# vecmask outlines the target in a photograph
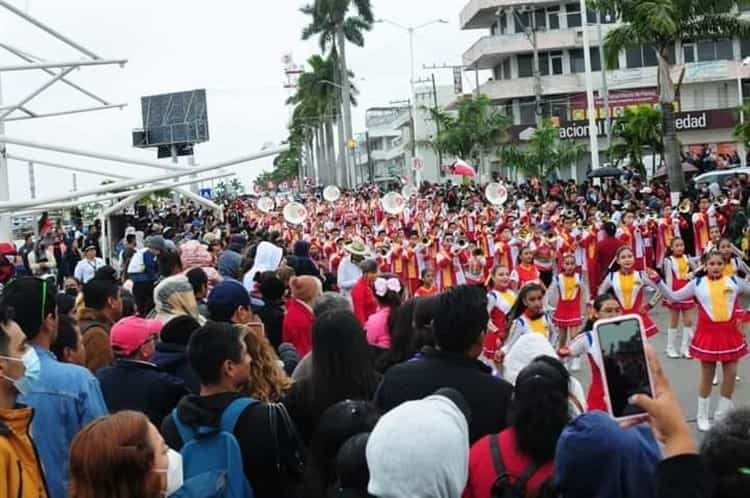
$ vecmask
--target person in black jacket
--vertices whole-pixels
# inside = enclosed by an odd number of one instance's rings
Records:
[[[216,426],[225,408],[243,394],[237,392],[246,384],[250,374],[250,358],[237,326],[230,323],[209,322],[191,336],[187,351],[190,364],[201,382],[201,395],[189,395],[182,399],[177,407],[177,415],[183,423],[190,425]],[[292,427],[284,423],[281,416],[274,417],[274,413],[280,412],[277,407],[258,401],[248,406],[239,417],[234,433],[242,454],[244,471],[252,487],[256,498],[292,498],[298,496],[296,490],[301,478],[299,465],[301,449]],[[184,444],[177,430],[171,414],[161,423],[161,432],[169,447],[179,451]]]
[[[259,290],[265,304],[257,313],[264,325],[266,335],[272,345],[277,351],[282,342],[282,329],[285,311],[283,298],[285,291],[285,287],[283,281],[276,276],[276,272],[269,271],[262,274],[260,278],[259,286]]]
[[[110,339],[116,359],[114,366],[102,368],[96,372],[107,407],[111,413],[122,410],[135,410],[145,413],[153,424],[158,426],[166,415],[171,412],[183,396],[188,392],[183,381],[164,372],[155,364],[150,361],[155,351],[155,342],[162,324],[155,320],[148,320],[137,317],[127,317],[117,322],[110,330]]]
[[[420,399],[443,387],[455,388],[465,397],[473,414],[469,427],[471,444],[486,434],[501,432],[507,425],[507,415],[513,387],[508,382],[492,376],[491,369],[477,359],[482,350],[485,332],[488,321],[486,292],[480,286],[457,286],[440,295],[433,322],[433,330],[436,347],[425,347],[414,360],[393,366],[386,373],[375,397],[376,405],[385,412],[406,401]]]
[[[192,317],[188,315],[182,315],[172,319],[162,328],[159,341],[156,346],[156,351],[152,360],[156,364],[164,371],[175,377],[182,379],[189,391],[196,394],[200,392],[200,382],[197,376],[189,364],[187,356],[187,345],[193,332],[200,328],[200,324]]]
[[[295,271],[296,276],[308,275],[317,277],[321,277],[320,269],[317,266],[309,254],[310,246],[309,242],[302,240],[300,240],[294,243],[293,251],[295,259],[294,264],[290,263],[290,265]]]

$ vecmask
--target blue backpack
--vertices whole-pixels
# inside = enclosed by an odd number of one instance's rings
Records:
[[[172,413],[172,418],[183,443],[182,450],[184,485],[169,498],[254,498],[254,494],[244,472],[242,453],[233,432],[238,419],[246,408],[258,401],[248,397],[242,397],[234,401],[226,407],[221,416],[219,427],[203,426],[194,427],[183,423],[179,418],[176,407]]]

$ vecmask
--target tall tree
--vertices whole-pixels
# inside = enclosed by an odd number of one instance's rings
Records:
[[[674,104],[682,78],[681,74],[677,82],[673,81],[669,68],[675,61],[670,59],[676,42],[709,40],[737,36],[747,38],[750,34],[750,21],[739,17],[733,7],[747,4],[747,0],[596,0],[591,2],[594,7],[614,14],[622,21],[621,25],[609,31],[604,40],[604,51],[609,67],[613,67],[621,51],[627,48],[642,46],[655,52],[658,64],[659,100],[662,113],[663,143],[671,193],[674,197],[686,187],[681,165],[679,145],[676,134]]]
[[[654,154],[663,153],[662,140],[662,118],[660,110],[648,105],[642,105],[632,109],[628,108],[615,122],[612,129],[612,135],[620,139],[617,143],[613,144],[610,150],[610,155],[617,161],[628,158],[631,166],[638,168],[642,176],[646,177],[646,166],[643,161],[644,151],[649,150]]]
[[[325,53],[330,49],[331,55],[338,64],[337,76],[335,81],[340,90],[339,103],[342,107],[343,125],[343,136],[339,137],[339,150],[342,167],[346,166],[346,145],[352,138],[351,107],[351,99],[352,87],[345,83],[349,73],[346,61],[346,41],[358,46],[364,46],[364,32],[371,30],[374,19],[370,0],[315,0],[313,4],[309,4],[301,8],[302,12],[311,16],[311,23],[303,29],[302,39],[307,40],[314,36],[318,36],[321,51]],[[343,168],[343,177],[346,186],[351,186],[350,172],[348,168]],[[357,11],[357,15],[349,15],[352,6]]]
[[[472,160],[481,171],[481,158],[492,149],[507,141],[508,136],[507,132],[511,123],[509,118],[492,107],[488,97],[482,95],[466,97],[460,101],[456,112],[450,112],[438,109],[429,109],[432,116],[439,124],[440,132],[423,144],[430,146],[444,154],[452,155],[467,160]]]
[[[562,169],[569,167],[578,161],[584,152],[584,146],[568,141],[564,141],[559,138],[559,128],[553,126],[549,120],[545,120],[533,133],[525,148],[520,148],[514,144],[504,148],[501,155],[503,161],[509,168],[520,171],[527,177],[537,177],[543,179],[559,174]]]

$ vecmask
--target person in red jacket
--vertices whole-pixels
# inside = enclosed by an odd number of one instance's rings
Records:
[[[624,243],[615,236],[617,230],[615,224],[611,222],[606,222],[604,226],[605,237],[597,243],[596,248],[597,276],[597,289],[603,279],[609,273],[608,269],[612,263],[618,250]]]
[[[377,263],[371,259],[366,259],[360,265],[363,274],[352,289],[351,296],[354,313],[363,327],[367,320],[377,309],[377,303],[372,288],[372,284],[377,274]]]
[[[322,293],[322,284],[318,278],[310,276],[293,277],[290,281],[291,298],[286,302],[282,333],[283,342],[291,343],[296,349],[300,357],[304,357],[312,348],[312,328],[314,316],[312,307]]]
[[[498,434],[487,435],[475,442],[470,451],[468,480],[462,498],[491,498],[493,486],[498,477],[498,459],[502,460],[502,466],[512,482],[520,484],[524,496],[536,496],[543,484],[553,477],[555,448],[561,433],[570,419],[568,399],[569,395],[569,374],[560,361],[550,357],[543,356],[534,360],[518,374],[514,388],[513,403],[510,410],[510,426]]]

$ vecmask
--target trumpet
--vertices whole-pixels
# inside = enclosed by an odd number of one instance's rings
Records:
[[[422,245],[426,246],[430,246],[432,242],[429,238],[425,237],[423,237],[421,241]]]
[[[681,201],[678,207],[678,211],[683,214],[688,214],[692,212],[693,211],[693,207],[692,202],[690,199],[686,198]]]
[[[460,249],[466,249],[468,246],[469,245],[467,240],[463,239],[461,239],[460,241],[459,239],[458,245]]]
[[[552,230],[549,231],[545,233],[545,237],[549,243],[556,241],[557,237],[558,237],[556,233]]]
[[[528,244],[531,240],[533,236],[533,235],[530,231],[526,225],[523,225],[519,230],[517,236],[524,244]]]

